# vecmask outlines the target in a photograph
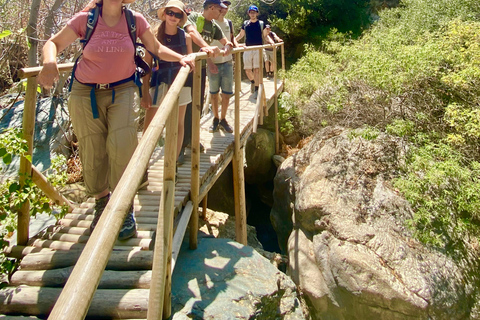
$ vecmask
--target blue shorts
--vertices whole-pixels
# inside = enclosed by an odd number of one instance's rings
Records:
[[[220,88],[222,89],[222,93],[230,95],[233,94],[233,65],[232,61],[228,61],[224,63],[216,64],[218,70],[218,74],[211,74],[207,67],[207,72],[209,79],[209,88],[210,94],[217,94]]]

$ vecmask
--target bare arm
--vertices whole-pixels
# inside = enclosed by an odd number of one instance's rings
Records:
[[[242,39],[245,35],[245,33],[244,29],[241,29],[239,33],[235,38],[236,41],[238,41]]]
[[[49,39],[45,44],[43,48],[43,67],[38,76],[37,79],[40,85],[47,89],[52,88],[55,82],[58,81],[59,73],[56,60],[59,52],[63,51],[66,47],[72,43],[77,39],[77,34],[68,26],[66,26],[56,34]]]
[[[165,46],[161,45],[159,41],[155,37],[149,27],[142,35],[140,38],[146,49],[157,55],[160,58],[166,61],[178,61],[183,66],[190,65],[193,71],[194,65],[194,58],[191,56],[183,56],[179,54]]]
[[[267,44],[275,44],[275,42],[273,40],[269,35],[267,30],[265,28],[262,33],[263,33],[263,39],[267,39],[265,40],[269,43]]]
[[[208,44],[206,42],[198,31],[193,24],[191,24],[185,27],[187,32],[190,36],[192,41],[198,46],[201,48],[201,51],[206,52],[209,56],[213,54],[213,57],[219,56],[220,52],[219,48],[215,46],[211,46]]]
[[[219,40],[219,42],[225,47],[223,55],[225,56],[229,54],[231,54],[230,53],[234,46],[232,42],[230,41],[225,37]]]

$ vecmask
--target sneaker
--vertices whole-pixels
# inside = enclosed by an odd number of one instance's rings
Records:
[[[182,148],[176,162],[177,166],[183,165],[185,161],[185,148]]]
[[[216,132],[218,131],[219,119],[214,117],[212,126],[210,126],[209,131],[211,133]]]
[[[223,119],[219,122],[220,128],[221,129],[229,133],[232,133],[233,131],[233,130],[226,120],[227,119]]]
[[[139,189],[145,188],[145,187],[149,185],[148,176],[148,171],[146,171],[138,188]]]
[[[95,203],[95,207],[94,218],[90,226],[90,230],[92,233],[101,216],[108,202],[110,197],[110,193],[104,197],[101,198],[96,200]]]
[[[255,83],[253,82],[251,82],[251,93],[254,93],[255,91]]]
[[[132,237],[136,234],[136,225],[134,217],[133,208],[133,204],[130,208],[129,212],[126,217],[123,223],[123,225],[118,236],[119,241],[120,240],[125,240]]]

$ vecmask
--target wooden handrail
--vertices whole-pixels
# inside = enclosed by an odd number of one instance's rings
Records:
[[[92,299],[108,260],[126,214],[132,202],[157,142],[176,103],[179,93],[185,82],[189,71],[185,66],[180,71],[171,87],[168,91],[159,109],[139,143],[106,208],[75,266],[48,319],[82,319],[86,316]],[[193,232],[194,240],[190,242],[191,247],[196,247],[196,237],[198,229],[199,184],[197,187],[197,195],[193,196],[193,186],[199,183],[199,157],[200,85],[201,67],[199,61],[208,57],[206,53],[196,53],[196,71],[194,75],[193,109],[192,152],[192,206],[191,227],[196,225]],[[235,144],[234,167],[234,186],[239,194],[244,194],[243,159],[243,150],[239,138],[240,117],[239,106],[239,93],[241,85],[240,60],[240,52],[262,49],[281,46],[283,64],[283,43],[272,45],[257,46],[233,49],[237,65],[235,76]],[[28,122],[34,123],[36,91],[36,78],[42,67],[22,69],[19,74],[24,78],[28,78],[28,88],[34,89],[27,92],[24,115],[24,132],[29,127],[26,123],[25,116],[31,110],[32,117],[28,115]],[[237,228],[237,241],[246,245],[246,222],[245,203],[240,199],[236,206]],[[19,215],[18,228],[23,238],[19,244],[25,244],[28,240],[28,221]],[[170,190],[175,187],[171,179],[165,179],[170,175],[165,173],[164,187]],[[155,285],[152,278],[152,289],[161,293],[165,278]],[[170,211],[171,197],[167,206],[164,198],[170,198],[163,193],[161,208]],[[58,65],[60,72],[68,71],[73,67],[72,63]],[[171,246],[171,238],[164,243],[165,237],[157,236],[157,240],[164,246]],[[30,168],[25,163],[19,172],[30,173]],[[156,240],[156,248],[160,253],[160,261],[165,255],[165,251],[160,250]],[[29,135],[33,142],[33,129],[25,133],[27,141]],[[161,294],[154,294],[151,298],[156,301]],[[164,292],[163,297],[170,296],[170,292]],[[164,220],[164,216],[159,216],[159,223]],[[165,212],[166,215],[173,215],[173,208],[171,212]],[[148,319],[156,319],[161,318],[157,315]],[[261,94],[263,94],[263,86],[261,86]],[[156,304],[161,302],[151,301]],[[29,149],[33,149],[33,143]]]
[[[180,91],[184,84],[189,72],[188,68],[184,67],[180,71],[149,126],[131,158],[98,223],[86,245],[48,319],[59,319],[80,320],[85,318],[92,299],[124,220],[126,214],[129,209],[137,189],[146,170],[149,161],[164,128],[168,117],[173,109]]]

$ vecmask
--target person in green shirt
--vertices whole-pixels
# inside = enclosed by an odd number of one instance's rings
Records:
[[[209,57],[208,61],[202,64],[201,87],[201,109],[203,109],[205,92],[206,74],[207,63],[209,68],[214,68],[215,64],[210,59],[218,56],[222,54],[226,55],[230,54],[233,44],[224,35],[221,28],[213,20],[219,18],[222,8],[226,8],[225,4],[220,0],[206,0],[203,4],[204,9],[202,13],[193,12],[189,15],[186,23],[183,29],[191,36],[193,44],[193,52],[201,51],[208,53]],[[184,147],[191,143],[191,103],[187,107],[185,122],[185,133],[183,145],[179,158],[179,164],[184,160]],[[222,53],[217,46],[211,46],[212,40],[217,40],[226,47]],[[201,151],[203,146],[200,146]]]

